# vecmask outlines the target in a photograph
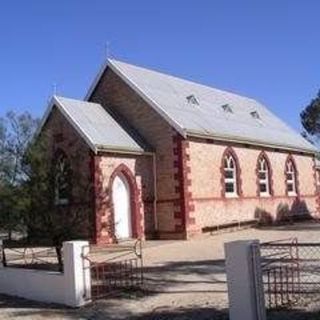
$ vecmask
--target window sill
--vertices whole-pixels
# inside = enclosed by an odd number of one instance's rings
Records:
[[[268,198],[272,196],[268,193],[260,193],[260,197],[263,198]]]
[[[225,197],[228,198],[238,198],[238,194],[234,193],[225,193]]]
[[[296,197],[297,195],[297,193],[287,193],[287,196],[290,197]]]

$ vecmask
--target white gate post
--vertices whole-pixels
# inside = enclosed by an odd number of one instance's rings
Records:
[[[228,290],[229,302],[229,310],[230,320],[266,320],[266,316],[261,266],[259,242],[258,240],[245,240],[243,241],[236,241],[225,243],[226,266]]]
[[[74,307],[78,307],[90,302],[91,295],[90,270],[89,261],[88,261],[82,257],[87,254],[89,249],[89,245],[88,241],[69,241],[63,243],[64,268],[65,288],[65,304]]]

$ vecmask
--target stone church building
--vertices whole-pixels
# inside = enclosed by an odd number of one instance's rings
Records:
[[[297,216],[315,215],[318,211],[317,192],[318,179],[316,172],[315,147],[290,128],[259,102],[249,98],[115,60],[108,60],[99,73],[83,101],[54,96],[42,120],[41,131],[49,132],[51,141],[60,156],[55,160],[61,171],[62,178],[65,164],[75,149],[83,155],[82,168],[91,184],[90,208],[91,240],[96,243],[106,243],[122,238],[135,238],[186,239],[203,232],[257,220],[271,221]],[[71,202],[65,191],[66,184],[57,178],[57,205],[65,205]]]

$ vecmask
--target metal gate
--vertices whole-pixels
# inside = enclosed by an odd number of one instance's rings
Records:
[[[137,289],[141,289],[144,281],[143,276],[143,265],[142,244],[141,240],[137,240],[134,242],[130,241],[124,242],[114,245],[108,245],[101,247],[90,247],[88,254],[82,257],[90,262],[91,283],[91,298],[94,300],[112,295],[118,294],[122,291]]]
[[[307,306],[320,307],[320,243],[299,243],[296,238],[271,242],[261,244],[261,253],[263,277],[266,301],[267,307],[272,308],[300,306]]]

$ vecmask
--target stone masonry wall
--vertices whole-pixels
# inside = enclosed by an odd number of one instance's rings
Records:
[[[184,179],[181,179],[182,170],[179,161],[181,149],[177,149],[178,133],[155,111],[119,77],[112,70],[107,69],[97,86],[90,100],[101,104],[116,118],[118,122],[128,128],[138,139],[142,137],[150,145],[151,149],[155,151],[156,158],[157,212],[158,237],[162,238],[185,238],[185,232],[184,209],[183,188]]]
[[[318,210],[316,191],[315,166],[313,157],[296,153],[291,154],[295,162],[298,173],[298,197],[290,197],[286,195],[285,172],[285,163],[289,153],[268,149],[264,150],[270,162],[272,172],[271,185],[274,196],[264,197],[259,197],[256,170],[258,157],[263,150],[243,145],[230,145],[238,158],[241,172],[240,181],[243,194],[236,198],[225,198],[222,194],[221,165],[223,153],[227,149],[227,144],[192,138],[191,137],[188,148],[190,172],[189,176],[192,195],[189,201],[194,209],[191,213],[193,223],[187,228],[194,232],[199,231],[204,227],[214,226],[236,221],[253,219],[262,214],[274,219],[280,219],[286,209],[286,214],[317,214]]]

